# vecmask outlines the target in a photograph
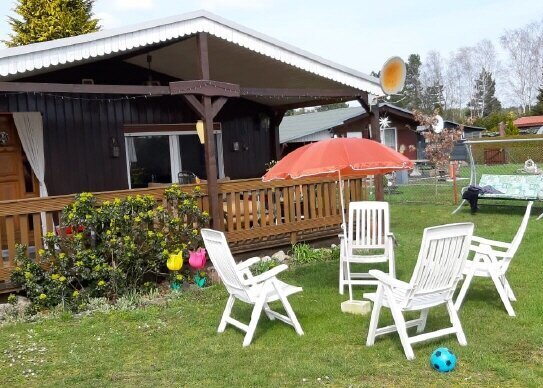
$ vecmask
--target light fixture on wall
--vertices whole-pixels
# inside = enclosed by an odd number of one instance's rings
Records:
[[[238,141],[234,141],[236,142],[233,142],[232,146],[232,150],[236,152],[240,151],[240,143]]]
[[[196,130],[201,144],[204,144],[205,142],[204,129],[204,124],[202,120],[198,120],[196,123]]]
[[[111,137],[110,140],[110,149],[111,157],[116,158],[118,158],[120,155],[120,147],[116,137]]]

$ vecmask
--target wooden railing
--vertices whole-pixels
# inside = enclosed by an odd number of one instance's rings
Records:
[[[341,211],[338,182],[332,179],[309,178],[293,181],[278,181],[265,183],[258,179],[231,181],[219,183],[219,203],[224,204],[219,210],[220,218],[217,227],[225,231],[228,239],[234,251],[247,251],[295,242],[301,239],[309,239],[333,235],[338,232],[341,221]],[[0,249],[2,256],[0,263],[0,283],[9,280],[11,271],[15,266],[16,244],[26,245],[29,254],[34,255],[43,247],[43,232],[55,232],[61,210],[75,199],[73,195],[6,201],[0,201]],[[151,188],[95,193],[99,201],[111,200],[115,198],[124,198],[130,195],[151,195],[162,202],[165,186]],[[344,181],[346,206],[353,200],[362,200],[367,198],[367,188],[365,179],[358,178]],[[202,210],[209,211],[209,206],[206,184],[202,184],[199,205]],[[182,185],[183,191],[192,192],[195,185]]]

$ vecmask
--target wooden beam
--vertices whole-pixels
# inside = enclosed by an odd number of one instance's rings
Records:
[[[281,105],[273,106],[273,109],[278,110],[283,110],[287,111],[288,110],[306,107],[310,107],[330,104],[355,100],[357,98],[328,98],[326,99],[316,99],[306,100],[295,103],[285,104]]]
[[[208,49],[208,34],[204,32],[199,32],[197,35],[198,58],[199,70],[198,68],[202,80],[209,80],[210,78],[209,54]]]
[[[127,124],[123,125],[123,133],[133,133],[156,132],[192,132],[196,131],[196,123],[177,123],[175,124]],[[214,131],[221,131],[221,123],[215,121],[213,124]]]
[[[172,95],[185,94],[192,94],[203,95],[213,97],[217,96],[234,97],[240,97],[240,86],[235,84],[210,80],[194,80],[192,81],[181,81],[169,82],[170,90]]]
[[[83,84],[40,83],[25,82],[0,82],[0,91],[5,92],[18,92],[41,93],[70,93],[93,94],[111,94],[134,95],[170,95],[170,90],[169,86],[126,85],[103,85],[99,84],[95,85]]]
[[[265,97],[298,97],[302,98],[307,97],[351,97],[354,99],[360,97],[363,92],[359,90],[345,89],[300,89],[278,88],[251,88],[241,87],[240,90],[242,96]]]
[[[212,115],[214,119],[220,111],[228,100],[226,97],[219,97],[213,102],[212,107]]]
[[[379,108],[378,104],[376,104],[371,106],[371,139],[380,143],[381,141],[380,135],[379,114]],[[383,175],[375,175],[374,183],[375,187],[375,196],[377,201],[384,201],[383,179]]]
[[[371,109],[370,105],[369,104],[368,94],[367,92],[365,93],[357,99],[366,112],[370,113]]]
[[[193,95],[182,95],[185,100],[188,104],[191,109],[197,114],[200,119],[203,119],[205,116],[204,107],[202,103]]]

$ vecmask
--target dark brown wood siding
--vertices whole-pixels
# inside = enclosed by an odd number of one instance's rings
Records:
[[[116,100],[124,96],[84,95],[57,96],[50,94],[32,93],[0,95],[0,112],[31,111],[39,111],[43,114],[46,173],[46,183],[50,195],[70,194],[85,191],[103,191],[124,189],[128,188],[125,150],[122,129],[123,124],[158,124],[195,122],[197,118],[180,97],[171,96]],[[226,104],[216,121],[222,121],[225,167],[225,173],[233,179],[255,177],[263,175],[265,163],[269,161],[269,131],[260,129],[259,113],[265,111],[264,106],[239,99],[233,99]],[[121,148],[120,157],[114,158],[111,154],[111,138],[116,138]],[[232,151],[232,141],[240,141],[249,149],[238,152]]]

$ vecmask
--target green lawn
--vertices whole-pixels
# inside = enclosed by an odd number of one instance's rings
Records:
[[[460,314],[468,342],[468,347],[461,347],[451,336],[414,346],[416,361],[406,361],[398,336],[394,334],[379,338],[372,348],[365,347],[369,316],[354,316],[341,313],[339,304],[347,298],[337,293],[338,264],[332,262],[293,267],[282,278],[304,287],[304,292],[290,298],[306,334],[299,338],[290,326],[262,317],[252,345],[242,349],[243,333],[231,326],[222,335],[215,332],[228,294],[221,285],[186,293],[166,306],[98,314],[81,318],[66,316],[34,323],[8,324],[0,327],[0,384],[7,387],[28,386],[291,386],[328,384],[334,386],[444,386],[459,385],[482,386],[543,386],[543,300],[542,241],[543,221],[536,222],[535,215],[542,211],[538,207],[530,221],[524,242],[511,266],[508,278],[518,298],[514,306],[518,315],[515,319],[508,316],[491,281],[475,279]],[[392,204],[391,220],[399,245],[395,250],[399,278],[406,280],[411,276],[424,226],[463,221],[475,221],[477,234],[496,239],[511,239],[520,223],[524,208],[484,206],[480,212],[472,217],[467,210],[451,216],[452,206]],[[431,370],[428,364],[429,354],[438,346],[451,347],[458,356],[457,370],[449,374],[440,374]],[[448,325],[448,316],[443,308],[430,312],[429,329]],[[235,315],[248,322],[250,309],[242,304],[235,306]],[[16,359],[12,367],[9,355],[20,355],[27,360]],[[37,376],[23,377],[29,367]],[[392,321],[388,312],[382,321]]]

